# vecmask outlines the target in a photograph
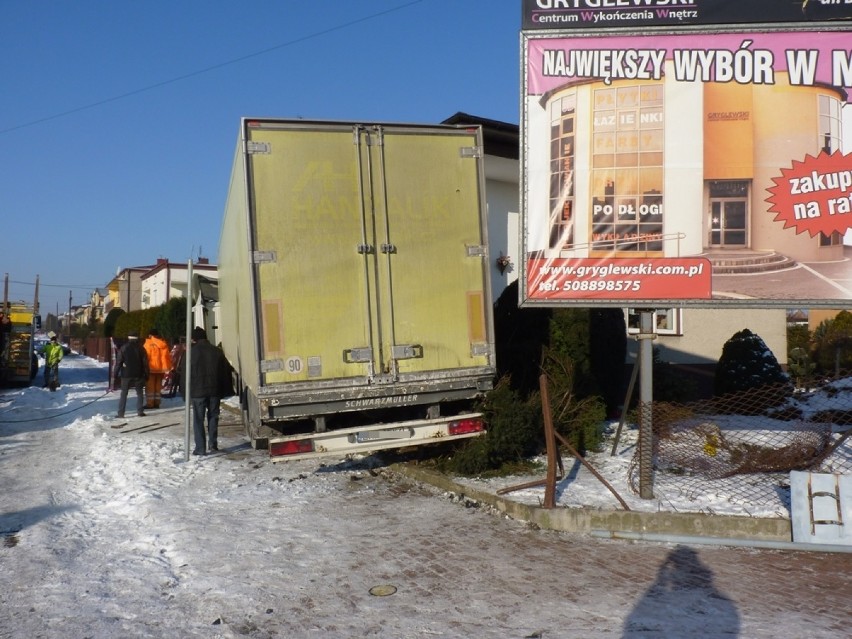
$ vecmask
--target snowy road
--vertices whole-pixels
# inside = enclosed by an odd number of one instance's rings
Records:
[[[37,388],[4,391],[0,398],[0,557],[4,586],[0,592],[0,638],[222,637],[555,638],[584,637],[847,637],[852,626],[847,594],[852,591],[852,556],[608,541],[541,531],[464,504],[372,465],[373,459],[326,464],[315,462],[270,463],[263,452],[250,449],[236,425],[223,427],[222,455],[184,462],[183,411],[177,401],[121,428],[112,428],[118,396],[106,392],[106,365],[75,355],[63,362],[63,385],[56,394]]]

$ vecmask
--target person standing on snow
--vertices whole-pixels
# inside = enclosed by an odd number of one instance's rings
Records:
[[[44,350],[45,365],[44,376],[44,388],[48,388],[52,391],[56,390],[59,386],[58,368],[59,364],[63,357],[63,351],[62,347],[58,342],[56,332],[50,331],[48,335],[50,341],[45,345]]]
[[[119,351],[116,361],[116,376],[120,378],[121,389],[118,408],[117,417],[123,418],[125,411],[128,392],[131,386],[135,387],[137,399],[137,416],[144,416],[143,408],[144,400],[144,387],[149,374],[148,358],[145,349],[139,342],[137,332],[131,331],[128,335],[128,341]]]
[[[224,355],[220,349],[209,343],[205,330],[196,326],[191,333],[192,346],[190,360],[190,399],[193,411],[194,449],[192,455],[205,455],[207,451],[218,451],[218,425],[223,374],[226,368],[226,361]],[[207,424],[207,431],[205,439],[205,416]]]
[[[172,369],[172,361],[170,352],[166,341],[161,338],[157,329],[151,329],[143,347],[147,354],[150,373],[146,385],[146,409],[160,408],[163,382],[166,373]]]

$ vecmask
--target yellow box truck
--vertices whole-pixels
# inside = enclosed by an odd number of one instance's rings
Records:
[[[274,460],[365,452],[477,436],[484,430],[483,418],[473,410],[475,400],[494,385],[495,363],[486,230],[482,132],[477,126],[391,124],[243,118],[241,124],[219,246],[219,333],[225,354],[235,370],[244,425],[254,446],[268,448]]]
[[[38,358],[34,349],[35,345],[34,336],[40,321],[32,307],[23,302],[13,302],[6,305],[6,313],[11,321],[2,341],[4,347],[0,351],[0,386],[25,386],[31,384],[38,371]]]

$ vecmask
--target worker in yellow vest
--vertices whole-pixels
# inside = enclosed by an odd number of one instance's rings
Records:
[[[49,342],[45,345],[43,353],[45,359],[44,382],[44,387],[54,391],[59,387],[58,366],[63,357],[63,347],[58,343],[57,334],[51,330],[48,334]]]

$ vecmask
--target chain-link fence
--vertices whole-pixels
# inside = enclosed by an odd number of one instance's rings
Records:
[[[852,376],[842,376],[801,390],[789,385],[774,385],[697,402],[678,404],[657,401],[651,404],[653,431],[653,480],[655,497],[664,499],[675,496],[697,501],[710,493],[725,494],[748,509],[750,503],[763,506],[769,502],[777,503],[780,509],[789,509],[789,471],[796,470],[843,474],[852,474]],[[640,485],[640,464],[638,448],[630,467],[629,482],[631,489],[638,493]]]

